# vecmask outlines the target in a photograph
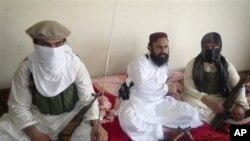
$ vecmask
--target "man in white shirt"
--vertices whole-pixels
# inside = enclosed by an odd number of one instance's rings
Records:
[[[230,110],[232,119],[227,121],[235,124],[239,123],[241,124],[250,120],[248,119],[241,120],[244,118],[244,111],[249,109],[249,105],[245,96],[245,90],[243,86],[239,91],[237,99],[234,101],[232,109],[224,109],[222,104],[229,95],[232,88],[236,86],[240,78],[235,68],[232,63],[225,59],[225,57],[221,53],[222,47],[222,43],[221,36],[215,32],[211,32],[204,35],[201,41],[201,53],[196,57],[191,60],[187,65],[185,70],[184,81],[184,85],[185,91],[183,95],[183,100],[189,103],[196,108],[199,114],[201,120],[210,123],[216,114],[225,114],[226,110]]]
[[[41,21],[32,26],[25,31],[31,36],[33,40],[35,50],[23,61],[21,63],[16,71],[11,84],[11,89],[8,103],[9,113],[2,116],[0,123],[0,141],[48,141],[57,140],[58,135],[73,117],[79,112],[81,108],[89,104],[94,97],[92,95],[94,92],[89,74],[85,66],[78,57],[74,54],[69,46],[65,43],[66,37],[71,33],[68,29],[56,21]],[[75,141],[80,140],[90,140],[107,141],[107,132],[98,123],[99,108],[96,100],[84,116],[85,118],[83,122],[78,127],[73,135],[71,140]]]
[[[139,141],[156,141],[164,139],[164,128],[170,128],[177,129],[178,127],[182,128],[197,127],[203,123],[199,119],[198,114],[191,106],[184,102],[178,101],[171,97],[167,95],[168,91],[168,87],[166,83],[168,76],[168,69],[167,64],[169,55],[169,42],[167,34],[162,32],[157,32],[151,34],[149,38],[148,48],[149,52],[148,54],[140,56],[132,61],[128,66],[127,69],[128,78],[127,81],[131,81],[135,84],[130,89],[129,99],[122,102],[119,109],[118,116],[121,126],[123,130],[132,140]]]

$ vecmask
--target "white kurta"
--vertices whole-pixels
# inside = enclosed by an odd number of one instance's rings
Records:
[[[210,123],[213,118],[214,118],[215,114],[213,111],[202,102],[201,103],[201,98],[206,95],[208,96],[215,101],[223,103],[225,99],[226,98],[224,98],[217,94],[211,94],[207,95],[206,93],[198,91],[195,86],[192,78],[192,74],[193,64],[195,59],[194,57],[187,65],[185,70],[184,79],[184,87],[183,100],[187,102],[197,109],[198,113],[199,113],[200,119],[208,123]],[[230,92],[235,85],[236,85],[240,78],[235,68],[232,64],[231,62],[227,61],[228,63],[228,70],[227,68],[228,74],[229,86]],[[249,108],[246,97],[245,96],[245,91],[244,87],[242,87],[239,92],[239,96],[237,98],[235,102],[236,102],[242,105],[244,109],[249,109]],[[213,64],[204,63],[204,68],[206,72],[213,72],[217,71],[215,65]],[[237,123],[242,123],[249,121],[249,119],[246,119],[246,120]],[[238,122],[230,120],[228,122],[232,123],[236,123]]]
[[[150,59],[147,59],[144,55],[139,57],[130,63],[127,68],[128,78],[134,82],[134,86],[130,90],[130,98],[122,102],[118,114],[120,124],[125,133],[133,140],[138,141],[156,141],[163,138],[163,131],[162,127],[165,126],[171,128],[175,128],[179,127],[183,128],[192,127],[196,127],[202,124],[198,117],[198,113],[188,104],[177,100],[169,96],[164,96],[168,93],[168,88],[166,84],[168,70],[166,65],[161,67],[155,66]]]
[[[75,74],[75,79],[74,83],[76,84],[79,98],[79,101],[71,112],[58,115],[54,116],[41,114],[36,107],[37,106],[32,105],[32,100],[31,94],[29,91],[29,80],[28,61],[23,61],[15,73],[11,84],[11,88],[10,95],[8,103],[9,113],[2,116],[0,120],[0,141],[28,141],[30,140],[23,131],[22,129],[29,126],[34,125],[41,131],[49,135],[52,139],[56,139],[59,132],[63,129],[63,125],[67,124],[74,115],[79,111],[81,107],[85,106],[90,103],[93,98],[90,94],[94,92],[89,74],[85,66],[77,56],[73,56],[67,59],[67,65],[71,65],[68,68],[72,69],[72,74]],[[98,119],[98,115],[99,111],[97,102],[94,103],[85,116],[85,121],[91,120]],[[78,129],[82,131],[76,131],[75,135],[79,135],[84,132],[82,128]],[[88,132],[88,138],[90,135]]]

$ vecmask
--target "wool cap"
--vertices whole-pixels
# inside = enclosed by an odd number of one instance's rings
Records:
[[[61,24],[55,21],[51,21],[47,20],[45,21],[41,21],[35,24],[26,30],[26,33],[30,35],[33,39],[46,40],[59,40],[64,39],[68,36],[69,36],[71,32],[64,26]]]

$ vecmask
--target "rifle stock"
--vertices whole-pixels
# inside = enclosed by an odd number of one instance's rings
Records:
[[[230,118],[230,114],[229,110],[233,105],[238,96],[238,92],[243,85],[248,79],[249,81],[249,76],[248,75],[246,79],[241,78],[235,87],[234,87],[229,95],[229,97],[224,101],[223,106],[225,110],[225,113],[223,114],[217,114],[214,118],[211,123],[211,126],[217,130],[221,129],[222,125],[222,122],[227,119]]]

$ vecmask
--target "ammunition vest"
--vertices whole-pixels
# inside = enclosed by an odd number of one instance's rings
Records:
[[[58,115],[66,112],[70,112],[75,106],[76,103],[79,99],[77,93],[77,89],[75,83],[73,83],[61,93],[53,97],[46,97],[40,94],[37,89],[34,82],[32,73],[30,73],[30,90],[32,94],[32,104],[37,106],[41,113],[43,114],[54,115]]]

